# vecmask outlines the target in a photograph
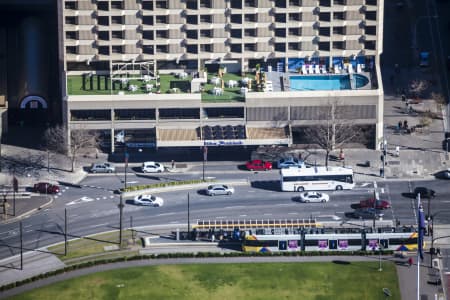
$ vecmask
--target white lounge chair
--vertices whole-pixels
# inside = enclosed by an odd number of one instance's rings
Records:
[[[307,70],[306,65],[302,65],[301,70],[302,74],[307,74]]]
[[[316,64],[314,67],[314,70],[315,74],[320,74],[320,66]]]
[[[334,73],[336,74],[340,74],[340,66],[339,65],[335,65],[334,68]]]
[[[321,73],[323,74],[327,74],[327,72],[326,65],[322,65],[321,68]]]
[[[362,71],[362,69],[361,64],[357,64],[357,73],[361,73]]]
[[[314,73],[313,66],[314,65],[308,65],[308,72],[309,74],[313,74]]]
[[[353,74],[354,72],[353,66],[354,65],[350,64],[348,66],[348,72],[349,74]]]

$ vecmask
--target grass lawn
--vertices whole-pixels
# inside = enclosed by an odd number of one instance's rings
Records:
[[[104,253],[109,255],[108,257],[114,256],[114,252],[104,250],[104,246],[110,246],[117,245],[119,238],[119,231],[96,235],[71,241],[68,244],[68,256],[58,255],[59,258],[64,261],[76,258],[79,258],[95,254],[100,254]],[[48,248],[50,252],[57,253],[64,253],[64,243],[62,243]],[[126,245],[126,240],[131,239],[131,230],[124,230],[123,233],[124,245]],[[136,252],[128,254],[131,255],[136,255]],[[141,243],[139,239],[137,239],[137,243]],[[125,256],[123,254],[119,256]]]
[[[184,265],[166,265],[124,269],[93,274],[41,288],[17,296],[10,299],[31,299],[35,300],[60,299],[70,300],[75,299],[103,300],[136,299],[206,299],[210,300],[219,299],[303,299],[307,300],[344,299],[366,300],[385,299],[381,288],[389,288],[392,294],[391,300],[401,299],[397,279],[395,265],[391,263],[383,262],[383,272],[378,272],[378,262],[353,262],[349,264],[321,263],[269,263],[247,264],[206,264]]]

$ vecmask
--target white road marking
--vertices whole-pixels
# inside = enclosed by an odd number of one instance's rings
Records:
[[[239,215],[239,217],[246,217],[248,215]]]
[[[71,205],[80,204],[82,203],[94,201],[94,199],[92,198],[86,197],[82,197],[82,198],[75,200],[72,201],[66,204],[67,205]]]
[[[100,197],[98,197],[94,199],[98,201],[99,199],[100,201]]]
[[[110,199],[112,199],[116,197],[113,195],[114,196],[110,196]]]
[[[217,216],[216,219],[222,219],[226,218],[226,216]]]
[[[138,183],[138,181],[127,181],[127,184],[133,184]]]
[[[360,185],[361,187],[365,187],[369,185],[370,183],[365,182]]]
[[[172,224],[177,224],[180,222],[178,221],[172,221],[168,223]]]
[[[298,215],[298,213],[288,213],[288,215]]]
[[[157,216],[164,216],[173,215],[176,213],[164,213],[156,215]]]
[[[104,224],[100,224],[89,226],[89,228],[92,228],[104,226],[110,224],[108,223],[102,223]]]
[[[269,216],[273,214],[270,213],[266,213],[262,215],[266,215]]]
[[[106,195],[105,197],[104,195],[103,199],[107,199]]]

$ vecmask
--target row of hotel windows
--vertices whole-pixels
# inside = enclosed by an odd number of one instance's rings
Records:
[[[130,33],[124,30],[115,30],[113,31],[99,31],[97,34],[98,40],[108,41],[112,39],[137,39],[136,32],[132,31]],[[271,37],[271,32],[264,29],[244,29],[230,29],[230,38],[255,37]],[[190,39],[207,38],[225,38],[221,32],[219,37],[214,35],[215,31],[211,29],[203,29],[199,30],[186,30],[186,38]],[[142,33],[142,38],[145,39],[152,40],[156,38],[180,38],[180,32],[176,32],[177,37],[171,37],[171,31],[167,30],[144,30]],[[275,28],[273,31],[275,37],[301,36],[304,28],[295,27],[291,28]],[[94,38],[94,34],[92,31],[79,33],[79,31],[66,31],[65,35],[66,39],[71,40],[86,39],[86,40]],[[354,34],[359,35],[362,34],[352,28],[341,26],[337,26],[332,28],[333,35],[347,35],[351,33]],[[320,27],[318,30],[318,35],[323,36],[331,36],[331,27]],[[366,26],[364,29],[364,34],[369,35],[376,35],[376,26]],[[310,34],[306,34],[306,36],[311,36]],[[258,34],[263,33],[264,35]]]
[[[176,23],[181,24],[185,23],[194,25],[205,24],[224,23],[223,15],[218,16],[220,21],[215,20],[214,15],[185,15],[185,22],[181,16],[175,20],[169,16],[165,15],[147,16],[137,16],[132,15],[128,16],[99,16],[96,18],[86,18],[80,19],[76,16],[65,16],[65,25],[87,25],[92,24],[92,21],[96,19],[98,25],[107,26],[115,24],[118,25],[126,25],[131,23],[148,25],[167,24],[171,24]],[[335,20],[361,20],[361,14],[353,12],[324,12],[318,14],[318,21],[327,22],[331,22],[331,17]],[[249,14],[231,14],[230,19],[230,24],[244,24],[248,22],[256,23],[261,22],[271,22],[267,15]],[[274,16],[274,22],[285,23],[288,21],[315,21],[316,19],[312,13],[303,14],[301,13],[276,13]],[[363,13],[366,20],[376,20],[377,11],[367,11]],[[87,22],[87,24],[82,23]]]
[[[144,45],[140,47],[130,47],[118,45],[108,46],[100,46],[81,50],[78,46],[66,46],[66,54],[76,54],[80,55],[87,54],[97,54],[102,55],[139,53],[153,55],[160,53],[179,53],[183,52],[195,54],[203,52],[212,53],[218,52],[213,44],[196,44],[194,45],[187,45],[183,48],[176,47],[176,49],[167,45]],[[221,47],[217,47],[220,53],[228,52],[235,53],[243,53],[248,51],[257,52],[271,52],[272,50],[265,45],[260,46],[255,43],[235,44],[229,44],[229,50],[221,45]],[[273,51],[278,52],[283,52],[287,50],[298,51],[312,51],[316,50],[315,44],[310,42],[306,43],[295,42],[293,43],[288,43],[286,48],[286,43],[273,43]],[[336,41],[331,44],[332,49],[337,50],[356,50],[362,48],[356,43],[352,43],[344,41]],[[317,50],[322,51],[330,51],[330,42],[317,42]],[[364,49],[369,50],[376,50],[376,41],[363,41]]]
[[[195,10],[203,8],[223,8],[224,4],[222,0],[218,2],[211,0],[186,0],[186,8]],[[168,0],[156,0],[158,1],[144,0],[141,1],[137,0],[135,5],[132,1],[130,7],[136,7],[137,3],[141,3],[143,9],[151,10],[156,9],[161,9],[180,8],[180,6],[175,7],[171,7]],[[333,5],[350,5],[354,4],[377,5],[377,0],[362,0],[358,1],[350,0],[319,0],[318,6],[330,7]],[[248,0],[243,1],[239,0],[230,0],[230,8],[238,9],[249,8],[257,8],[265,4],[272,4],[268,1]],[[278,8],[301,7],[307,4],[312,5],[317,5],[317,1],[288,0],[276,0],[274,3],[274,7]],[[120,10],[130,8],[122,1],[116,1],[98,0],[96,7],[99,10],[107,11],[111,9],[118,9]],[[77,1],[65,1],[65,9],[69,9],[76,10],[81,8]]]

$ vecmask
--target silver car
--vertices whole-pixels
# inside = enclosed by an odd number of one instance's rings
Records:
[[[223,195],[232,195],[234,192],[234,188],[226,185],[210,185],[206,190],[206,194],[210,196]]]
[[[92,173],[111,173],[115,172],[115,166],[109,163],[93,163],[90,169],[91,174]]]

